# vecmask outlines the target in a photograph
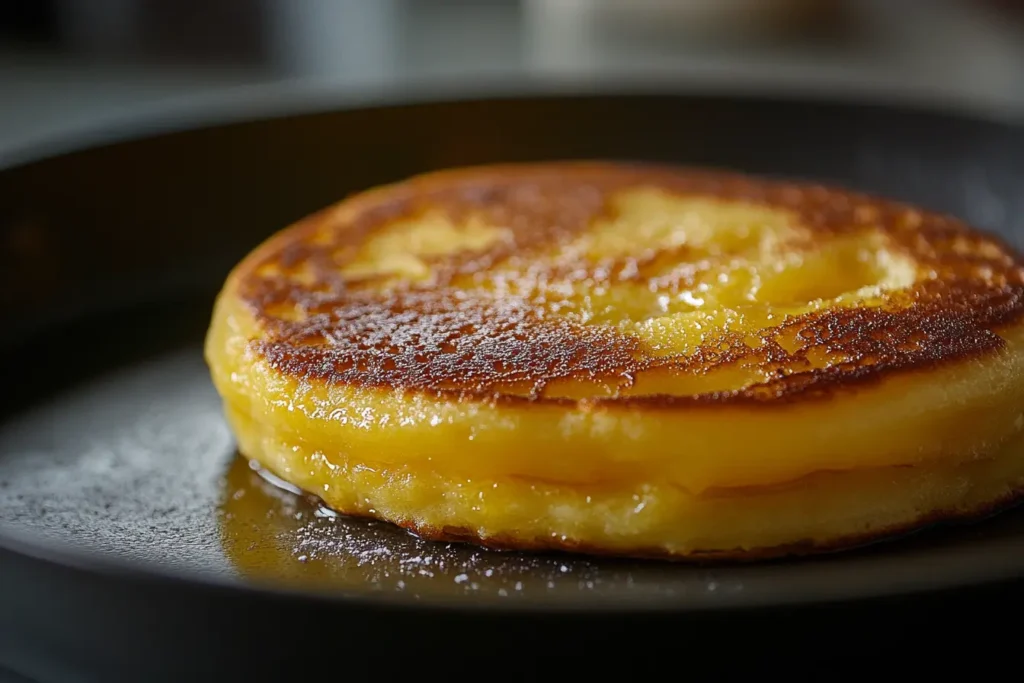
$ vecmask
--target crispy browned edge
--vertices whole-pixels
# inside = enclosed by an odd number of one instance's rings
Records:
[[[469,528],[448,526],[441,528],[418,525],[411,520],[394,521],[361,512],[349,512],[335,507],[331,510],[348,517],[381,521],[428,541],[471,544],[488,550],[503,552],[564,553],[605,558],[667,561],[680,564],[693,563],[737,564],[839,553],[901,539],[936,527],[973,524],[1024,503],[1024,487],[1017,487],[998,499],[983,504],[974,509],[933,511],[905,524],[879,528],[868,532],[837,537],[822,541],[807,540],[783,545],[727,550],[697,550],[683,555],[658,548],[612,549],[560,537],[523,539],[510,535],[483,537]],[[314,494],[303,493],[315,505],[324,505],[323,501]]]
[[[242,262],[231,275],[224,291],[243,299],[266,335],[250,343],[281,373],[312,380],[369,387],[401,387],[446,399],[470,399],[502,404],[664,408],[744,404],[771,405],[832,396],[838,391],[896,373],[920,371],[999,350],[1006,344],[995,330],[1017,322],[1024,311],[1024,270],[1020,257],[1006,244],[953,218],[890,201],[819,185],[763,180],[735,173],[663,166],[588,162],[481,166],[433,173],[365,192],[309,217],[271,238]],[[591,328],[549,330],[534,322],[514,333],[502,365],[525,348],[539,359],[515,376],[526,381],[574,362],[577,368],[563,376],[628,376],[662,362],[689,372],[703,372],[747,358],[779,368],[778,379],[744,389],[693,396],[654,395],[631,397],[576,399],[502,393],[493,386],[495,358],[475,358],[480,339],[496,335],[485,314],[456,317],[444,334],[460,326],[472,334],[420,341],[407,346],[367,347],[359,315],[377,315],[377,325],[395,325],[395,310],[420,314],[426,305],[446,306],[419,292],[407,302],[361,298],[355,304],[334,273],[333,251],[347,241],[357,241],[380,224],[430,207],[453,213],[498,211],[501,216],[528,214],[518,235],[519,247],[549,240],[553,222],[577,230],[606,210],[604,197],[619,187],[653,185],[678,193],[750,201],[793,211],[816,234],[825,236],[878,226],[923,266],[935,269],[940,277],[919,283],[893,307],[828,310],[788,320],[778,328],[798,333],[806,345],[791,354],[770,338],[757,350],[725,334],[685,358],[634,360],[635,343],[621,335]],[[284,278],[262,278],[256,271],[267,262],[290,268],[301,262],[314,269],[319,294]],[[307,241],[342,204],[357,218],[332,227],[333,242],[322,248]],[[804,368],[808,349],[823,345],[852,359],[826,368]],[[321,315],[318,322],[289,323],[274,317],[272,310],[281,304],[298,305]],[[532,215],[529,202],[516,204],[515,193],[525,186],[537,187],[550,198]],[[450,262],[433,265],[454,272],[464,263]],[[454,345],[452,354],[436,352],[440,341]],[[331,332],[331,348],[323,345],[325,331]],[[987,269],[989,278],[977,277],[978,268]],[[353,314],[342,322],[337,311]],[[501,258],[501,250],[484,256]]]

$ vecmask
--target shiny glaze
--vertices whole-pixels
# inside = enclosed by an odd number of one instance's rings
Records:
[[[570,163],[476,168],[431,174],[365,193],[315,215],[272,238],[237,268],[229,284],[254,312],[265,334],[250,345],[281,373],[300,378],[371,387],[398,387],[444,397],[576,404],[581,401],[611,405],[688,406],[741,402],[759,404],[827,396],[848,385],[994,351],[1005,344],[996,329],[1017,320],[1024,309],[1024,269],[1018,256],[996,240],[950,217],[833,188],[763,180],[720,172],[632,165]],[[870,234],[884,241],[884,248],[914,265],[915,277],[908,287],[881,290],[872,306],[827,306],[740,330],[712,329],[696,347],[669,354],[654,352],[645,341],[619,327],[574,317],[564,287],[582,287],[588,292],[630,285],[676,297],[737,255],[727,250],[698,251],[686,245],[601,260],[557,251],[604,220],[614,220],[616,194],[636,188],[775,210],[793,218],[798,230],[782,251],[798,257],[823,244]],[[436,213],[455,225],[474,220],[501,230],[498,236],[478,247],[422,258],[428,275],[419,281],[344,274],[364,243],[390,225]],[[701,376],[737,368],[756,372],[759,380],[712,392],[629,392],[636,379],[648,372]],[[562,381],[610,387],[581,396],[566,396],[550,389]],[[525,291],[509,292],[509,282]]]

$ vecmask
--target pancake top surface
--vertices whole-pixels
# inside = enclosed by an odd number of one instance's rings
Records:
[[[725,173],[617,164],[573,163],[472,168],[432,174],[358,195],[305,220],[274,237],[243,262],[232,277],[234,292],[256,316],[261,335],[249,345],[278,371],[291,376],[366,387],[398,387],[450,396],[549,402],[588,401],[659,405],[732,402],[773,402],[826,395],[851,383],[998,349],[1005,343],[995,329],[1018,318],[1024,308],[1024,270],[1017,256],[997,241],[950,217],[821,186],[766,181]]]

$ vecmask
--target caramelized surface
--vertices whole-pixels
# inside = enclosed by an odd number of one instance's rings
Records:
[[[398,387],[462,396],[645,401],[658,404],[701,401],[768,400],[825,393],[836,386],[996,349],[1003,343],[993,328],[1020,315],[1024,272],[1000,244],[950,218],[839,191],[704,172],[643,167],[568,164],[485,169],[437,174],[369,193],[312,218],[266,246],[235,275],[239,294],[257,315],[266,335],[255,346],[275,369],[287,375],[363,386]]]

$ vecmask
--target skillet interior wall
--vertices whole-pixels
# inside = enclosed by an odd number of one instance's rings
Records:
[[[0,342],[21,338],[27,324],[43,322],[39,314],[57,315],[148,300],[185,287],[211,296],[226,271],[258,241],[302,216],[368,186],[443,167],[486,162],[586,158],[662,161],[723,167],[764,174],[807,178],[875,192],[957,215],[1021,245],[1024,230],[1024,136],[1005,126],[876,107],[719,97],[687,97],[631,95],[527,98],[421,104],[302,115],[174,133],[65,155],[0,171],[0,314],[5,322]]]

